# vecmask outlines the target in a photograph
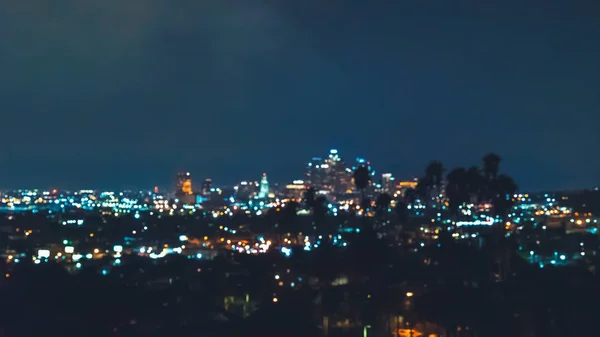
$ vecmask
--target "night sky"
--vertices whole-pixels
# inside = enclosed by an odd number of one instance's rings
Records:
[[[270,0],[143,0],[63,1],[29,0],[0,2],[0,187],[7,188],[147,188],[172,185],[176,170],[189,170],[197,180],[210,176],[218,184],[230,184],[268,172],[270,179],[283,182],[302,177],[307,161],[336,147],[347,160],[360,156],[370,159],[378,172],[390,171],[402,179],[420,175],[429,160],[441,160],[447,168],[477,164],[486,152],[493,151],[503,156],[502,171],[513,176],[522,189],[532,190],[589,187],[600,183],[600,7],[597,1],[530,1]]]

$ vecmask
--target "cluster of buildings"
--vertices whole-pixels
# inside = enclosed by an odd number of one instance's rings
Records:
[[[308,164],[306,170],[304,184],[305,188],[311,187],[315,190],[317,194],[327,195],[333,198],[343,198],[349,196],[353,196],[356,192],[353,176],[355,170],[360,166],[364,166],[368,169],[371,178],[367,193],[387,193],[391,195],[397,195],[408,188],[414,188],[417,184],[417,180],[396,182],[395,177],[390,173],[384,173],[378,176],[372,166],[370,161],[359,157],[352,163],[348,163],[344,161],[336,149],[331,149],[327,157],[313,157]]]
[[[174,190],[161,194],[156,186],[153,191],[103,191],[83,190],[72,192],[63,191],[17,190],[4,193],[0,199],[0,212],[5,213],[9,223],[15,213],[43,213],[66,228],[88,227],[87,218],[81,214],[99,214],[103,216],[116,217],[128,215],[137,220],[165,215],[202,214],[204,219],[227,222],[234,214],[243,213],[251,217],[258,217],[272,210],[279,213],[292,201],[300,201],[308,188],[312,188],[317,195],[325,196],[327,200],[328,214],[333,217],[349,213],[375,217],[375,212],[360,205],[353,177],[355,169],[362,165],[368,169],[371,180],[366,192],[371,197],[379,193],[389,193],[395,200],[408,190],[416,188],[417,180],[397,181],[391,173],[377,174],[370,162],[360,157],[350,163],[344,161],[337,150],[331,149],[326,157],[314,157],[307,163],[304,177],[286,185],[270,184],[266,173],[257,181],[243,181],[230,188],[216,188],[209,177],[196,186],[189,171],[176,174]],[[436,242],[439,233],[447,228],[452,229],[455,239],[477,239],[481,229],[499,222],[506,226],[507,235],[517,235],[521,243],[521,250],[527,259],[541,265],[569,263],[588,254],[595,254],[590,244],[580,245],[582,241],[578,240],[574,248],[557,246],[553,241],[557,233],[564,235],[592,235],[597,238],[598,219],[589,212],[577,212],[563,204],[569,197],[556,194],[516,194],[512,196],[515,205],[503,220],[495,216],[491,204],[465,204],[460,207],[459,219],[450,212],[448,201],[442,190],[432,194],[430,200],[416,199],[407,205],[407,215],[418,230],[414,235],[416,245],[422,247]],[[197,244],[202,250],[212,240],[211,246],[224,246],[226,250],[263,251],[264,243],[255,238],[239,239],[239,228],[225,226],[218,230],[233,236],[230,241],[244,244],[230,244],[226,235]],[[336,224],[336,232],[331,232],[331,237],[345,245],[344,235],[357,231],[356,225]],[[9,233],[9,237],[28,237],[36,232],[27,228],[18,233],[9,225],[0,225],[0,233]],[[318,246],[318,239],[304,237],[293,239],[294,244]],[[296,214],[303,215],[311,213],[301,202]],[[132,237],[142,235],[147,229],[143,226],[130,233]],[[64,251],[70,244],[57,250],[64,256],[69,253]],[[74,251],[83,256],[95,253],[88,251]],[[164,252],[161,242],[153,251]],[[558,247],[551,249],[551,255],[545,250],[550,244]],[[280,245],[289,250],[291,241]],[[192,257],[200,252],[188,250]],[[143,243],[140,247],[150,247],[150,243]],[[392,200],[389,211],[396,203]],[[390,220],[385,217],[384,221],[390,225]],[[335,221],[345,222],[343,218]],[[383,224],[379,228],[387,227]]]
[[[285,199],[286,198],[301,199],[305,191],[309,188],[314,189],[317,195],[323,195],[332,200],[340,200],[353,199],[357,197],[353,174],[357,167],[364,165],[368,170],[371,176],[370,186],[366,189],[368,194],[381,193],[387,193],[396,197],[401,194],[407,189],[416,188],[417,180],[403,181],[397,181],[391,173],[385,173],[377,175],[370,162],[361,157],[350,163],[344,161],[337,149],[331,149],[326,157],[313,157],[306,166],[303,179],[297,179],[286,185],[270,184],[265,172],[259,181],[242,181],[230,189],[213,187],[212,179],[208,178],[202,181],[200,188],[195,190],[190,172],[184,172],[176,174],[174,197],[182,203],[192,205],[199,205],[212,199],[220,199],[241,202],[246,202],[253,200]],[[154,193],[159,193],[157,188]]]

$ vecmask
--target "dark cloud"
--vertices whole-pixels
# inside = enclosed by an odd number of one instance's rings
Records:
[[[504,167],[523,187],[536,189],[596,184],[600,161],[593,153],[600,142],[598,138],[600,51],[596,42],[600,27],[598,6],[593,3],[529,4],[510,0],[496,6],[474,3],[456,4],[386,1],[355,1],[187,0],[174,2],[158,1],[51,1],[31,0],[0,3],[0,133],[6,146],[0,150],[0,187],[63,185],[108,187],[168,185],[175,170],[186,168],[201,177],[210,176],[225,183],[267,172],[278,180],[300,177],[305,160],[337,146],[348,157],[367,156],[381,169],[407,177],[416,175],[430,159],[441,159],[449,166],[477,164],[481,155],[493,149],[505,157]]]

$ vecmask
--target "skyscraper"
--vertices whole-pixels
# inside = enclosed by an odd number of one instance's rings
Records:
[[[312,158],[308,165],[305,182],[306,185],[313,188],[318,191],[324,191],[339,195],[347,193],[350,190],[352,190],[352,171],[348,168],[336,149],[331,149],[328,157],[324,159],[317,157]]]
[[[175,195],[179,197],[188,196],[193,194],[191,174],[188,172],[182,172],[177,174],[176,179],[176,188]]]
[[[348,168],[346,164],[339,155],[338,150],[332,149],[326,162],[328,179],[331,192],[337,195],[343,195],[341,194],[351,193],[353,188],[352,175],[352,170]]]
[[[202,187],[201,192],[203,197],[209,197],[211,192],[212,184],[212,180],[211,178],[206,178],[202,184]]]
[[[393,177],[391,173],[383,173],[381,177],[381,191],[384,193],[393,194],[395,190],[395,186],[394,182],[395,178]]]
[[[266,173],[263,173],[263,176],[260,183],[260,190],[258,196],[259,199],[265,199],[268,197],[269,193],[269,184],[268,182]]]
[[[320,190],[324,188],[325,183],[326,179],[326,168],[322,167],[324,163],[323,159],[319,157],[313,157],[308,164],[306,173],[305,178],[305,183],[308,187],[312,187],[316,190]]]

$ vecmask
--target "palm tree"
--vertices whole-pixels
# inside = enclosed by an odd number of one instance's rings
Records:
[[[353,175],[356,188],[361,192],[361,200],[365,200],[365,191],[368,186],[371,179],[371,176],[368,168],[364,165],[360,165],[360,166],[356,168]]]
[[[482,158],[483,164],[483,172],[485,177],[489,180],[496,180],[499,170],[499,166],[501,161],[501,157],[494,153],[488,153]]]
[[[304,192],[303,200],[307,208],[311,208],[311,210],[314,206],[315,198],[315,189],[311,187]]]
[[[467,170],[464,168],[457,168],[448,173],[447,179],[446,190],[446,195],[449,200],[449,204],[450,210],[451,215],[456,218],[458,217],[458,210],[460,206],[469,201],[469,193],[467,185]]]
[[[404,202],[400,200],[399,199],[396,203],[395,208],[395,212],[397,217],[397,221],[400,225],[404,225],[408,222],[409,212],[408,214],[407,204]]]
[[[427,206],[429,203],[430,198],[429,194],[432,184],[429,178],[425,176],[419,179],[418,178],[418,183],[414,191],[415,196],[423,202]]]
[[[504,218],[513,205],[514,201],[513,195],[518,191],[518,187],[512,178],[504,174],[500,174],[497,178],[493,187],[494,194],[492,201],[496,215],[498,215]]]
[[[392,197],[387,193],[381,193],[378,197],[376,201],[376,207],[379,209],[383,209],[387,211],[392,200]]]
[[[469,194],[470,200],[472,202],[479,203],[482,199],[483,190],[484,186],[484,179],[480,172],[479,168],[473,166],[468,169],[466,173],[466,177],[467,190]]]
[[[408,205],[412,205],[415,201],[417,196],[416,191],[417,190],[410,188],[412,189],[407,189],[404,193],[403,198],[403,202]]]
[[[313,214],[313,218],[314,228],[318,233],[326,234],[327,231],[325,227],[327,211],[327,205],[326,207],[327,200],[324,196],[320,196],[315,199],[312,210]]]
[[[282,211],[281,218],[281,229],[285,232],[292,232],[297,230],[296,226],[298,217],[297,213],[299,206],[298,202],[293,201],[289,201],[285,206]]]
[[[387,216],[389,207],[392,200],[392,198],[389,194],[385,193],[380,193],[376,200],[376,207],[379,213],[385,221],[386,219],[387,221]]]
[[[435,160],[437,161],[431,161],[426,168],[426,174],[425,174],[432,186],[430,187],[435,188],[440,188],[441,184],[442,184],[443,174],[444,169],[443,168],[443,164],[439,161]]]
[[[436,196],[440,193],[443,177],[443,164],[439,161],[431,161],[427,166],[425,170],[425,176],[419,179],[418,184],[416,188],[416,194],[421,200],[425,205],[425,211],[426,215],[432,212],[430,208],[432,198],[432,194]]]

